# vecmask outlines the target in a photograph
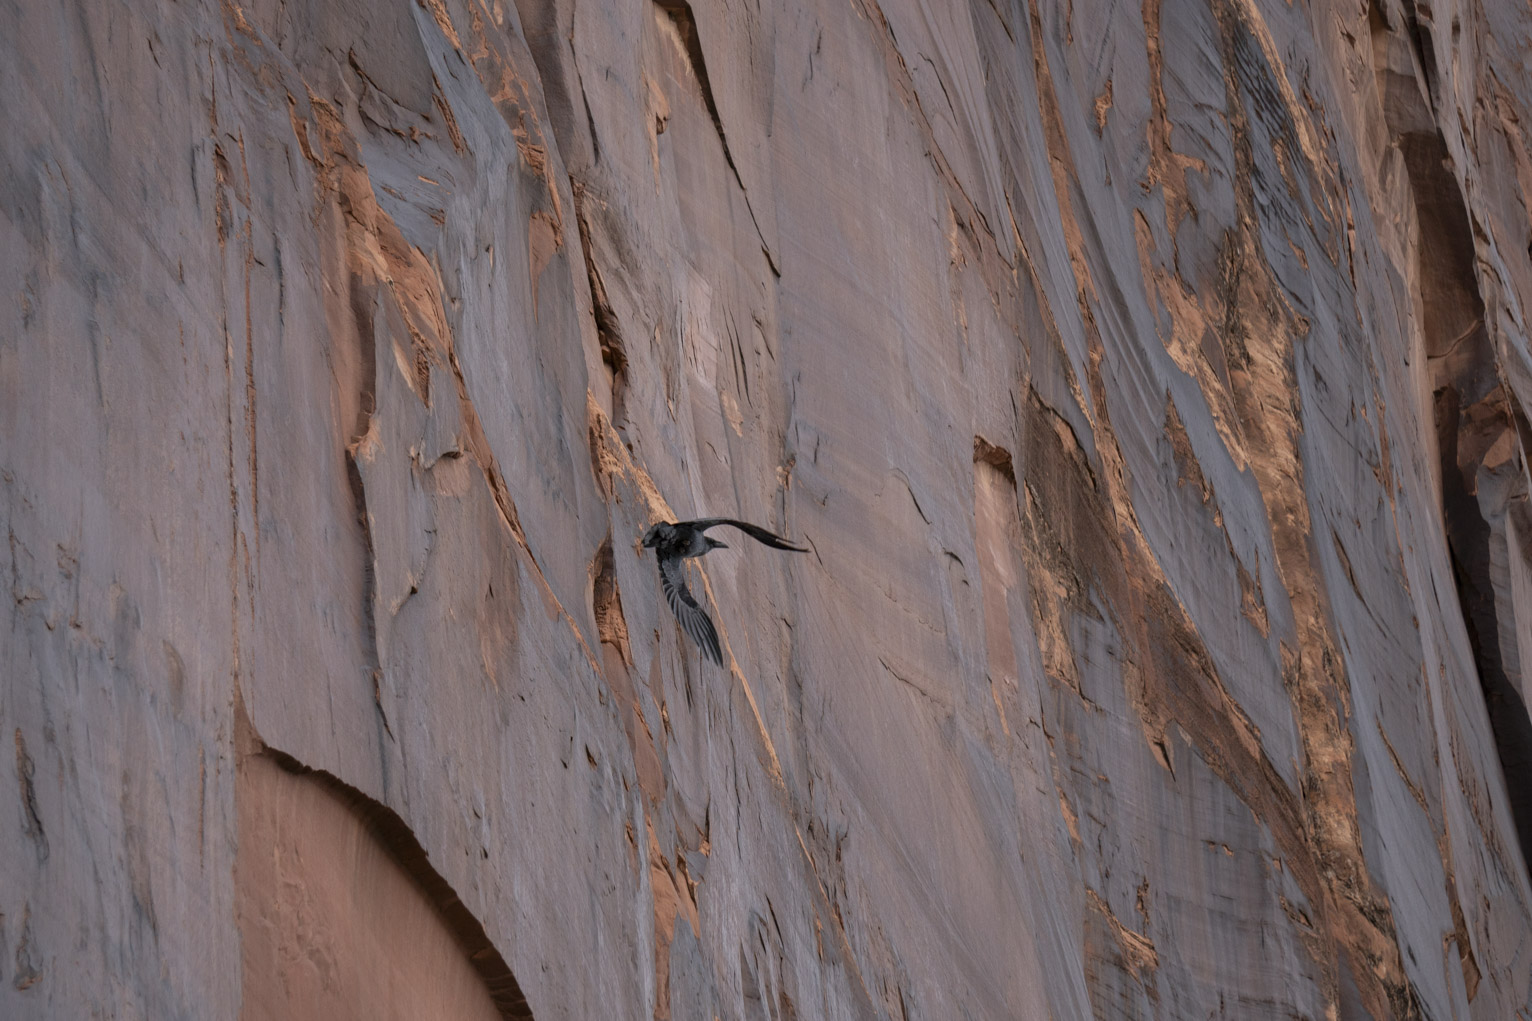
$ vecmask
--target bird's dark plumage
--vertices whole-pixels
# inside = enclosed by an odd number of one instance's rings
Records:
[[[721,650],[716,630],[707,614],[696,601],[687,587],[681,558],[660,556],[659,567],[663,591],[670,607],[683,629],[715,664],[722,664]]]
[[[722,654],[714,625],[687,588],[682,561],[688,558],[699,557],[716,548],[727,548],[726,544],[705,535],[706,530],[719,525],[728,525],[739,529],[758,541],[773,548],[801,552],[808,551],[763,528],[746,522],[725,518],[709,518],[683,522],[654,524],[645,534],[642,545],[656,550],[663,591],[669,605],[683,629],[715,664],[722,665]]]

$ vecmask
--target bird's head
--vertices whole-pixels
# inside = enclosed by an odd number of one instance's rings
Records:
[[[642,546],[648,548],[652,548],[658,545],[660,541],[661,531],[664,524],[655,524],[648,529],[644,535],[642,541]]]

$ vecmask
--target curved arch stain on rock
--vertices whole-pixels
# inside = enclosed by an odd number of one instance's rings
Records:
[[[310,768],[252,737],[239,756],[237,787],[239,829],[235,891],[241,945],[243,1020],[349,1017],[530,1021],[533,1015],[514,975],[479,921],[431,863],[421,843],[397,813],[325,771]]]

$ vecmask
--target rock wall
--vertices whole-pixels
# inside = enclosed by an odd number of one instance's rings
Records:
[[[1532,1008],[1532,666],[1532,511],[1529,507],[1532,261],[1532,21],[1518,4],[1224,0],[1021,2],[658,0],[260,0],[251,4],[133,1],[0,7],[0,485],[12,594],[0,647],[0,722],[13,741],[0,798],[0,1013],[7,1017],[1063,1018],[1509,1018]],[[807,544],[801,556],[736,541],[690,573],[723,638],[726,670],[707,664],[674,624],[640,534],[654,519],[747,517]]]

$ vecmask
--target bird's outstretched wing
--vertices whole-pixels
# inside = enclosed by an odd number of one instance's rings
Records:
[[[722,657],[718,638],[713,623],[691,594],[686,584],[682,559],[675,557],[660,557],[658,561],[663,590],[669,605],[683,629],[701,649],[705,655],[717,665],[722,666]]]
[[[779,549],[802,552],[809,552],[806,548],[794,545],[785,539],[759,526],[747,522],[726,518],[709,518],[689,522],[696,528],[704,531],[717,525],[729,525],[741,530],[763,544]]]

